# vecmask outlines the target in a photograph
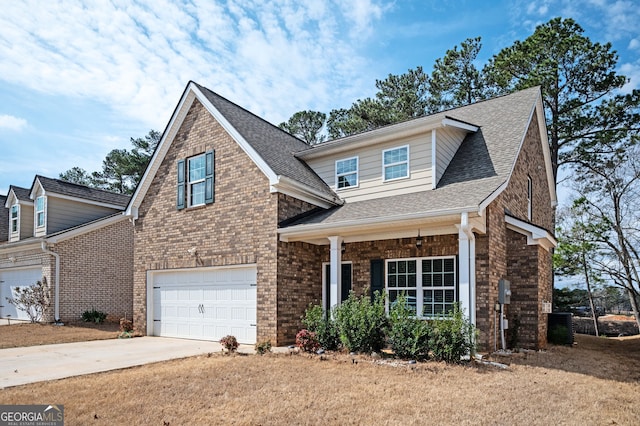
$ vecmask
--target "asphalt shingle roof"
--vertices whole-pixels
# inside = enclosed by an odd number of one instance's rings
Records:
[[[424,213],[434,213],[440,211],[454,209],[476,208],[502,185],[508,180],[525,134],[533,108],[539,96],[539,88],[535,87],[500,97],[436,114],[437,118],[450,118],[479,126],[479,131],[467,135],[445,171],[436,189],[362,201],[352,202],[302,218],[286,225],[340,224],[341,222]]]
[[[16,197],[19,201],[27,201],[31,202],[32,201],[29,196],[30,194],[30,189],[26,188],[19,187],[12,185],[11,185],[9,189],[9,192],[13,191]]]
[[[304,184],[320,192],[330,199],[338,199],[336,195],[322,179],[305,163],[294,157],[294,153],[310,149],[309,145],[261,118],[221,96],[198,84],[194,83],[214,106],[229,122],[235,129],[254,149],[276,175],[284,176]]]
[[[101,203],[111,204],[125,208],[129,202],[130,196],[128,195],[115,193],[68,182],[62,180],[49,178],[37,175],[34,181],[38,180],[46,192],[54,193]]]

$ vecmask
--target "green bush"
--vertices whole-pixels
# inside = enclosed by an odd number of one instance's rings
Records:
[[[385,336],[384,331],[387,325],[387,319],[385,311],[384,297],[377,291],[372,304],[370,297],[365,295],[357,297],[352,291],[347,300],[336,308],[334,314],[341,343],[346,348],[350,351],[368,353],[378,351],[384,347],[385,341]]]
[[[255,344],[255,350],[257,354],[262,355],[271,352],[272,344],[271,346],[271,341],[267,340],[268,341],[259,342]]]
[[[302,322],[308,331],[314,332],[321,346],[326,350],[337,350],[340,345],[340,339],[335,321],[323,310],[322,306],[318,305],[310,304],[306,311],[302,319]]]
[[[475,350],[475,328],[465,317],[463,312],[456,303],[452,313],[447,316],[433,320],[431,324],[432,331],[429,341],[433,357],[437,360],[449,363],[459,363],[464,355],[472,355]]]
[[[107,314],[103,312],[92,309],[91,311],[87,310],[82,313],[82,320],[85,322],[103,323],[105,320],[107,316]]]
[[[389,342],[396,356],[400,358],[422,360],[428,358],[429,350],[430,327],[426,321],[416,318],[414,309],[407,305],[405,295],[401,294],[396,300],[392,306],[389,313],[389,326],[387,334]]]

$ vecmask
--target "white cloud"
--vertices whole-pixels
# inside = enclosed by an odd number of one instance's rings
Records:
[[[27,126],[27,122],[25,119],[9,115],[3,114],[5,115],[0,115],[0,129],[7,129],[15,131],[20,131]]]
[[[629,42],[628,49],[635,50],[639,50],[640,48],[640,41],[638,38],[634,38]]]
[[[167,0],[131,2],[127,1],[59,3],[32,0],[5,4],[0,20],[0,79],[48,94],[91,98],[110,105],[114,110],[159,129],[166,123],[183,88],[189,80],[194,80],[271,120],[283,120],[298,109],[312,107],[323,111],[354,98],[365,81],[373,80],[359,51],[376,21],[381,18],[384,8],[373,0],[359,0],[347,8],[341,0],[331,3],[282,0],[238,2],[231,0],[224,4],[202,0],[177,3]]]
[[[640,89],[640,61],[634,63],[624,63],[620,65],[619,70],[620,74],[624,75],[630,80],[622,87],[621,91],[624,93],[629,93],[635,89]]]

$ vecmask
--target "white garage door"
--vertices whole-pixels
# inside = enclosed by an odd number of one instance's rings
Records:
[[[42,267],[13,269],[8,270],[4,269],[0,271],[0,317],[25,320],[30,320],[25,311],[17,310],[15,306],[9,303],[6,298],[15,296],[14,291],[17,287],[26,287],[35,284],[37,281],[42,279]]]
[[[153,310],[151,314],[153,322],[153,334],[157,336],[185,338],[217,341],[226,335],[234,335],[240,343],[252,344],[256,342],[256,316],[257,294],[256,280],[257,274],[255,266],[246,267],[215,269],[179,270],[152,273],[153,299]]]

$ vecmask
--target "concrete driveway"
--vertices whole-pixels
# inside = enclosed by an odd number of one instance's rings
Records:
[[[216,342],[155,337],[140,337],[129,339],[116,339],[4,349],[0,349],[0,388],[15,386],[26,384],[124,368],[156,362],[222,351],[222,346]],[[241,345],[238,352],[253,353],[253,346]]]

